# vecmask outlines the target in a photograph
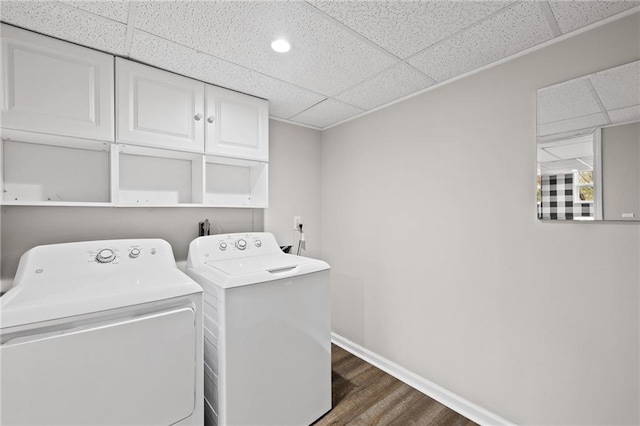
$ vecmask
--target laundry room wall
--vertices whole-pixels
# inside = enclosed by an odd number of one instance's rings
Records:
[[[635,14],[434,89],[373,113],[322,132],[322,255],[332,266],[332,301],[333,331],[375,353],[516,424],[640,424],[640,330],[639,303],[640,223],[551,223],[536,220],[535,185],[536,89],[640,59],[640,14]]]
[[[300,234],[293,231],[293,215],[302,216],[308,249],[301,254],[312,257],[319,257],[320,247],[320,131],[273,120],[270,121],[269,209],[195,208],[142,208],[64,207],[32,207],[2,206],[0,225],[2,230],[0,234],[2,291],[8,290],[16,271],[20,256],[29,249],[37,245],[77,241],[122,238],[163,238],[171,243],[177,260],[186,260],[189,244],[197,235],[197,223],[205,219],[210,219],[212,233],[224,233],[267,230],[275,233],[281,245],[296,245]]]
[[[176,261],[186,260],[189,243],[198,236],[198,222],[209,218],[212,233],[223,233],[253,231],[263,231],[263,212],[259,209],[193,208],[137,208],[71,207],[41,207],[3,206],[1,220],[2,224],[1,247],[2,276],[5,287],[14,277],[20,257],[27,250],[37,245],[79,241],[126,238],[163,238],[172,245]]]
[[[295,253],[300,236],[299,232],[294,231],[293,216],[301,216],[306,240],[306,250],[301,251],[302,256],[320,257],[320,240],[321,236],[320,221],[321,150],[321,131],[272,120],[270,124],[269,204],[269,208],[264,211],[264,231],[273,232],[281,246],[292,245]]]

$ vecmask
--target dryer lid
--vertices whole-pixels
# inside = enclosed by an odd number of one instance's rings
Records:
[[[50,280],[39,282],[22,282],[0,298],[0,326],[3,330],[11,327],[99,312],[179,297],[203,291],[196,283],[176,268],[172,269],[162,269],[136,276],[124,275],[116,279],[104,279],[86,276],[82,279]]]
[[[4,329],[16,326],[69,317],[157,301],[202,292],[201,288],[176,267],[170,245],[162,240],[150,239],[146,240],[116,240],[60,244],[35,247],[22,256],[13,288],[0,298],[0,327]],[[112,250],[115,254],[114,260],[105,264],[96,261],[96,253],[105,248]],[[134,257],[129,256],[133,249],[137,250]]]

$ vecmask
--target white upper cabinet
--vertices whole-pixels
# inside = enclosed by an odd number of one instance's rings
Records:
[[[144,65],[119,58],[116,58],[117,89],[117,127],[116,142],[194,152],[204,152],[204,83]]]
[[[246,95],[222,88],[206,85],[206,154],[263,161],[267,162],[269,157],[268,136],[268,101]]]
[[[0,101],[1,105],[1,125],[3,129],[33,132],[107,141],[114,141],[114,56],[12,27],[2,24],[1,29],[2,56]]]

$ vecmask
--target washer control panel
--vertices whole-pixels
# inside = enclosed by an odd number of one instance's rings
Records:
[[[282,253],[273,235],[269,233],[259,232],[253,232],[251,233],[221,234],[201,237],[194,241],[190,248],[190,253],[197,253],[202,257],[201,261],[209,261],[235,258],[240,257],[278,253]]]

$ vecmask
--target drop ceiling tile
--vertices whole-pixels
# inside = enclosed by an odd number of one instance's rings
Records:
[[[270,115],[279,118],[288,118],[325,99],[323,96],[261,74],[202,53],[195,50],[154,36],[137,30],[134,33],[130,57],[137,60],[180,74],[216,85],[246,93],[270,100]]]
[[[537,161],[540,162],[547,162],[554,161],[558,160],[558,158],[541,148],[537,148]]]
[[[593,74],[590,79],[595,89],[603,104],[607,110],[618,109],[640,104],[640,61],[636,61],[628,64]]]
[[[495,1],[449,2],[445,1],[427,2],[403,1],[312,1],[313,6],[359,33],[380,46],[401,58],[406,58],[445,38],[512,3],[511,1]]]
[[[629,107],[608,111],[608,113],[612,123],[621,123],[635,121],[640,121],[640,105],[637,105]]]
[[[126,25],[107,19],[83,12],[77,9],[58,2],[44,1],[10,1],[2,0],[0,4],[0,13],[3,22],[16,25],[24,28],[83,45],[116,54],[124,54],[126,32]]]
[[[608,124],[607,120],[601,112],[596,114],[593,114],[545,124],[538,125],[538,135],[543,136],[579,130],[598,126]]]
[[[585,157],[580,157],[579,160],[584,163],[591,168],[593,168],[594,163],[594,159],[593,155]]]
[[[127,23],[129,10],[129,1],[125,0],[111,1],[113,0],[103,1],[63,1],[63,3],[76,8],[81,9],[100,16],[123,23]]]
[[[365,111],[364,110],[341,102],[333,99],[328,99],[291,118],[292,121],[317,127],[323,128],[354,116]]]
[[[430,79],[407,64],[401,63],[386,70],[374,77],[347,90],[336,97],[337,99],[356,106],[366,109],[371,109],[387,103],[420,90],[435,83]]]
[[[591,127],[583,129],[576,130],[556,133],[547,135],[539,135],[537,138],[537,143],[540,144],[551,143],[555,141],[563,140],[583,136],[588,135],[592,135],[595,131],[597,127]]]
[[[510,7],[475,26],[431,47],[411,58],[408,62],[424,73],[438,81],[443,81],[493,62],[553,38],[553,34],[537,2],[523,2]]]
[[[601,108],[592,92],[588,77],[576,79],[538,90],[537,93],[537,119],[539,124],[549,123],[601,112]]]
[[[570,160],[561,160],[541,163],[540,165],[541,171],[552,172],[557,172],[555,173],[563,172],[568,173],[574,170],[582,171],[585,170],[590,170],[590,167],[575,159]]]
[[[573,159],[582,157],[593,156],[593,142],[582,142],[580,143],[575,143],[546,148],[547,152],[561,159]]]
[[[235,2],[142,2],[137,7],[136,27],[211,55],[252,69],[325,95],[334,95],[378,73],[394,63],[395,59],[343,28],[329,21],[302,2],[265,2],[259,1]],[[292,44],[292,50],[287,54],[279,54],[269,49],[270,42],[277,37],[286,37]]]
[[[562,32],[566,33],[616,14],[635,6],[640,5],[640,1],[623,1],[619,0],[613,1],[573,1],[562,0],[564,1],[550,1],[549,3],[555,18]]]

